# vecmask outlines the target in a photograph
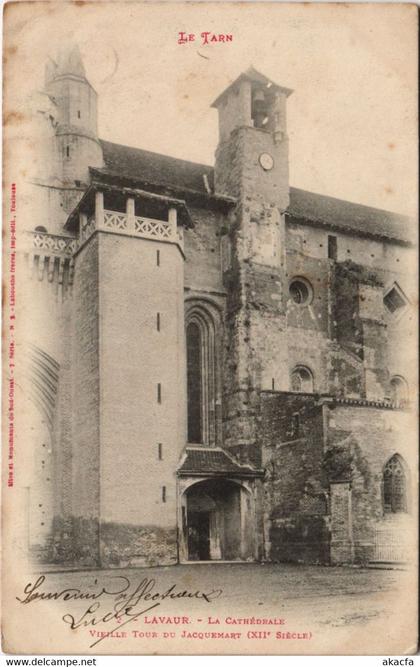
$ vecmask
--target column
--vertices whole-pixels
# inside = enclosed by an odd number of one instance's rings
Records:
[[[127,224],[127,231],[130,235],[135,233],[135,199],[130,197],[131,198],[127,198],[126,204]]]
[[[173,239],[177,239],[177,211],[175,207],[170,207],[168,213],[168,220],[171,230],[171,235]]]
[[[354,558],[354,549],[352,533],[352,518],[351,487],[350,482],[345,481],[330,483],[330,502],[331,524],[331,535],[330,556],[332,564],[347,563],[353,562]]]
[[[101,230],[104,226],[104,197],[102,192],[97,191],[95,194],[95,214],[96,228]]]

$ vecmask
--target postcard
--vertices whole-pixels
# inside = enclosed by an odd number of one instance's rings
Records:
[[[284,654],[413,654],[417,649],[417,508],[418,504],[417,411],[417,7],[406,4],[59,2],[7,3],[4,26],[3,397],[2,541],[3,547],[3,651],[14,654],[146,655],[151,654]]]

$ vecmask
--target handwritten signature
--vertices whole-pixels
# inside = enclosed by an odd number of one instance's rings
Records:
[[[144,578],[138,583],[132,583],[128,577],[120,575],[110,576],[106,586],[99,587],[93,591],[73,587],[50,591],[44,591],[45,575],[41,575],[34,583],[29,583],[25,586],[22,597],[15,597],[22,604],[28,604],[42,600],[66,601],[75,600],[89,601],[89,605],[82,613],[77,615],[66,613],[62,616],[62,620],[74,630],[83,627],[94,626],[115,620],[117,625],[90,645],[91,649],[114,632],[160,605],[167,599],[191,599],[202,600],[206,603],[210,603],[222,595],[222,589],[213,589],[208,591],[181,589],[175,583],[165,590],[159,590],[155,579]],[[104,612],[103,604],[111,599],[112,610]],[[94,585],[98,586],[98,580],[94,579]],[[145,602],[147,607],[142,607]]]

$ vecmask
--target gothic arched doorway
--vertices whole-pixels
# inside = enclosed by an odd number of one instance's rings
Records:
[[[183,529],[186,555],[188,561],[245,560],[253,559],[254,544],[251,494],[240,484],[227,479],[208,479],[194,484],[187,489],[184,494],[182,507],[183,515]]]

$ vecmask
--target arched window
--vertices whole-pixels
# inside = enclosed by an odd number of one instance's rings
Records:
[[[395,376],[390,379],[391,397],[392,402],[398,405],[403,406],[407,404],[408,400],[408,386],[406,380],[401,376]]]
[[[291,377],[291,390],[295,392],[309,393],[313,392],[314,387],[313,384],[313,376],[311,371],[307,367],[303,366],[296,366],[292,372]]]
[[[187,385],[188,407],[188,443],[203,443],[202,396],[202,340],[200,328],[196,322],[191,322],[187,327]]]
[[[45,226],[40,226],[42,225],[35,227],[35,231],[38,232],[47,233],[47,230]]]
[[[406,475],[401,457],[397,453],[389,459],[384,468],[383,477],[383,501],[385,513],[394,513],[407,512],[407,492]]]
[[[217,444],[219,430],[221,395],[219,366],[218,361],[219,356],[215,322],[219,322],[218,311],[209,304],[203,304],[194,299],[187,303],[186,322],[187,393],[187,435],[188,443],[193,444],[213,445]]]

